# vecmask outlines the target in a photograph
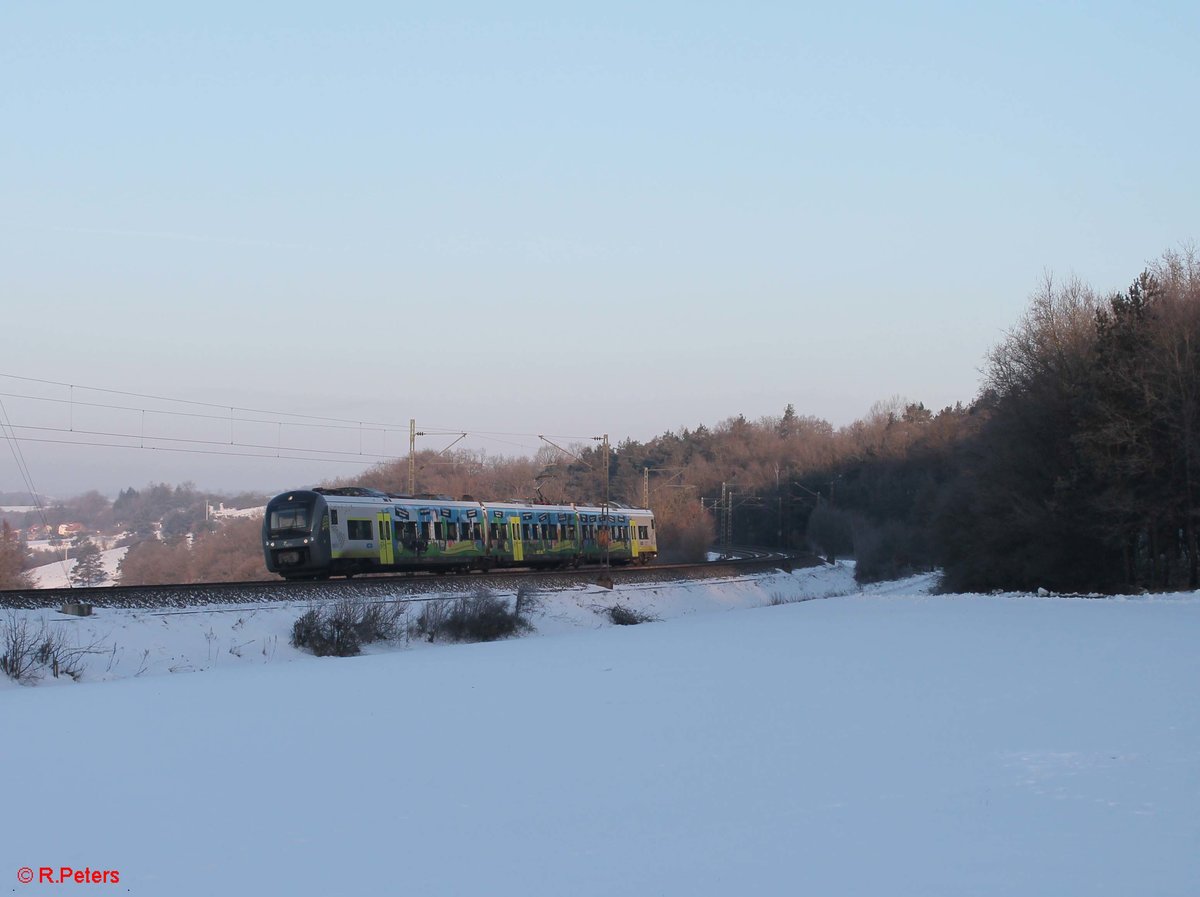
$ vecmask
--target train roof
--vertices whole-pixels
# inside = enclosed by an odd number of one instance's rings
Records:
[[[469,497],[455,499],[448,496],[427,494],[409,495],[390,493],[368,487],[351,486],[347,487],[319,487],[309,490],[298,490],[280,495],[291,495],[300,492],[313,492],[339,504],[339,499],[349,502],[412,507],[475,508],[485,507],[503,510],[538,511],[603,513],[603,506],[599,504],[571,504],[543,503],[513,499],[502,501],[477,500]],[[613,514],[653,516],[652,510],[630,507],[618,502],[609,502],[609,511]]]

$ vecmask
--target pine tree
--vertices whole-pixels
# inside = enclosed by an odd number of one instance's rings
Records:
[[[779,422],[777,430],[778,434],[781,438],[788,439],[792,438],[796,433],[798,429],[797,417],[793,403],[789,403],[786,407],[783,415]]]
[[[74,585],[83,586],[92,586],[104,581],[108,576],[104,569],[100,549],[89,539],[80,536],[75,543],[77,551],[75,567],[71,571],[69,578]]]

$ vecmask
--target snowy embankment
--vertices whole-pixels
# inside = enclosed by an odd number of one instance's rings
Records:
[[[619,597],[664,619],[663,623],[611,628],[591,608],[615,597],[587,592],[548,600],[536,625],[551,636],[451,647],[421,645],[365,657],[287,662],[284,616],[267,626],[263,610],[236,629],[278,639],[273,662],[221,653],[202,675],[147,675],[99,684],[0,690],[7,730],[0,752],[9,775],[0,825],[0,854],[11,877],[20,866],[118,870],[121,890],[136,894],[662,894],[1065,895],[1196,894],[1199,884],[1200,721],[1196,711],[1200,603],[1194,595],[1097,601],[1013,596],[928,596],[925,581],[857,593],[843,568],[674,592],[661,587]],[[162,628],[164,645],[183,635],[183,619],[126,614],[128,625],[112,629],[134,647]],[[749,608],[822,590],[841,598]],[[688,603],[724,613],[678,613]]]
[[[96,608],[92,616],[81,618],[44,610],[14,611],[35,630],[44,626],[62,631],[71,645],[94,647],[84,661],[83,682],[168,673],[193,672],[235,666],[293,661],[316,662],[316,658],[291,646],[290,637],[294,620],[311,606],[307,601],[282,604],[226,605],[167,610]],[[840,564],[835,567],[806,568],[795,573],[664,584],[622,584],[612,591],[593,585],[543,595],[533,620],[536,635],[553,635],[569,631],[612,626],[602,612],[617,603],[661,620],[711,611],[759,607],[775,602],[803,600],[857,592],[852,565]],[[430,648],[416,640],[364,647],[369,653]],[[471,594],[471,587],[447,581],[446,597]],[[38,685],[74,684],[64,679],[41,678]],[[512,601],[516,593],[497,589],[491,593]],[[420,602],[411,604],[410,621],[420,613]],[[915,588],[927,587],[930,577],[912,581]],[[0,691],[8,682],[0,676]]]

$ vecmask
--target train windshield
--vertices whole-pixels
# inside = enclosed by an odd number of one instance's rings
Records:
[[[270,515],[270,530],[273,535],[277,535],[290,532],[308,532],[310,528],[309,508],[305,506],[296,506],[292,507],[285,507],[272,511]]]

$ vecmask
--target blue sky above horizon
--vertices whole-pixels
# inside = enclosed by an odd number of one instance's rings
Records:
[[[610,4],[588,11],[555,4],[400,6],[382,3],[167,4],[11,3],[0,9],[0,185],[0,276],[6,323],[1,373],[238,406],[515,433],[600,433],[643,440],[678,427],[796,410],[845,425],[893,394],[938,407],[974,397],[984,354],[1016,320],[1044,272],[1078,275],[1103,291],[1123,288],[1159,253],[1199,238],[1200,189],[1194,176],[1200,9],[1191,4],[853,4],[816,8],[801,4]],[[28,443],[25,460],[43,492],[191,479],[210,488],[285,487],[322,476],[307,467]],[[22,488],[8,451],[0,455],[0,492]],[[503,455],[523,449],[501,442],[487,448]],[[27,411],[6,399],[13,424]]]

